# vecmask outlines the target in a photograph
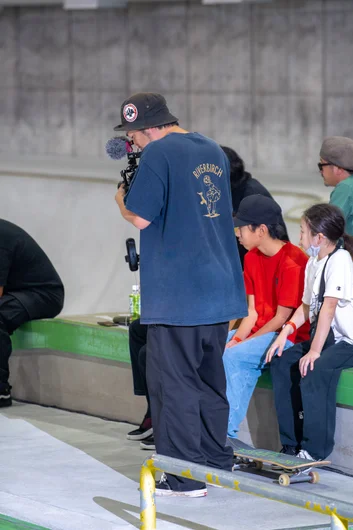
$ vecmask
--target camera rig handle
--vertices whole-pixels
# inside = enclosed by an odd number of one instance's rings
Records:
[[[138,165],[137,161],[141,156],[142,152],[136,152],[132,151],[127,153],[128,163],[127,169],[121,170],[120,174],[123,180],[123,181],[119,183],[118,187],[118,189],[121,184],[123,184],[125,188],[126,193],[127,192],[130,186],[132,180],[138,167]]]
[[[129,265],[130,270],[133,271],[137,271],[139,267],[138,265],[139,263],[139,256],[136,251],[135,239],[131,238],[127,238],[129,239],[126,239],[126,243],[127,255],[125,256],[125,260]]]

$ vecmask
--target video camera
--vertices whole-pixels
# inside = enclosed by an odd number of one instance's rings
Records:
[[[128,164],[126,169],[121,170],[120,174],[123,180],[123,182],[118,183],[118,187],[123,184],[127,193],[130,185],[133,178],[138,167],[137,160],[141,157],[141,152],[134,152],[132,149],[131,152],[127,152]]]
[[[111,159],[116,160],[120,160],[126,156],[127,156],[128,160],[128,164],[127,169],[121,170],[120,174],[123,180],[124,181],[118,183],[118,189],[122,184],[127,192],[133,178],[138,167],[137,161],[141,156],[141,152],[135,152],[133,149],[133,141],[129,137],[125,136],[115,137],[109,140],[106,145],[106,152]]]

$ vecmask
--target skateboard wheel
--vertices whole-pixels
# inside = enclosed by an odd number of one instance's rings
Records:
[[[279,477],[279,483],[280,485],[285,487],[290,485],[290,477],[286,474],[281,474]]]
[[[256,461],[255,468],[258,470],[262,470],[263,468],[263,463],[259,461]]]
[[[311,478],[310,483],[318,483],[319,481],[319,473],[315,471],[311,471],[310,473],[309,471],[309,475]]]

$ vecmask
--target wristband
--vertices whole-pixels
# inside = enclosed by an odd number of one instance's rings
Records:
[[[241,341],[243,340],[238,337],[234,337],[230,340],[232,341],[239,342],[237,343],[243,342]]]
[[[288,321],[284,324],[283,329],[286,325],[290,325],[293,329],[293,333],[295,333],[297,331],[297,327],[295,323],[291,321]]]

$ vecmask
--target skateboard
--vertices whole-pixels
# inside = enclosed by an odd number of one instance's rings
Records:
[[[250,469],[260,472],[267,469],[268,472],[273,473],[278,476],[278,483],[282,486],[288,486],[292,483],[304,482],[315,483],[319,482],[319,473],[312,468],[316,467],[330,465],[331,461],[313,461],[264,449],[257,449],[237,439],[228,438],[227,444],[232,447],[235,459],[233,470]]]

